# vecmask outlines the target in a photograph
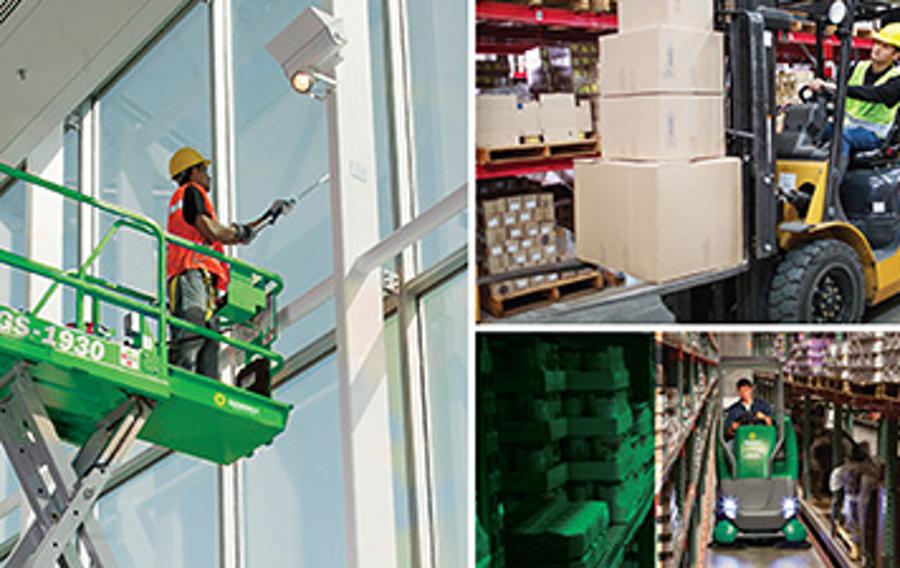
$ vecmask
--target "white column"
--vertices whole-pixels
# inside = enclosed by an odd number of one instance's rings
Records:
[[[27,255],[31,259],[58,268],[62,268],[63,258],[63,239],[64,225],[62,197],[39,186],[26,184],[26,221]],[[27,169],[32,174],[58,184],[63,184],[63,128],[61,124],[49,133],[31,153],[27,160]],[[50,280],[29,276],[26,282],[26,303],[29,309],[33,309],[51,284]],[[60,287],[40,314],[41,318],[53,321],[62,322],[62,291]]]
[[[233,91],[231,46],[230,0],[218,0],[211,3],[211,23],[212,81],[214,129],[213,179],[215,188],[215,204],[218,216],[226,225],[236,218],[236,205],[234,181],[233,106]],[[221,568],[239,568],[243,561],[242,542],[244,534],[241,489],[241,460],[233,464],[219,466],[218,479],[220,542]],[[233,351],[226,351],[227,355],[220,357],[220,380],[227,384],[234,384],[239,356]],[[235,247],[228,247],[228,253],[236,255]]]
[[[341,451],[343,460],[347,566],[396,566],[395,516],[393,502],[388,388],[383,347],[383,313],[380,269],[361,275],[353,275],[351,268],[358,257],[378,242],[378,208],[372,112],[368,9],[368,0],[327,0],[324,8],[343,20],[347,44],[343,50],[344,61],[336,69],[337,88],[328,101],[332,195],[332,218],[341,426]]]

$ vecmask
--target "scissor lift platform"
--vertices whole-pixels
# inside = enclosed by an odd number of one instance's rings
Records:
[[[93,516],[93,508],[113,470],[135,439],[141,439],[180,453],[220,464],[230,464],[274,440],[284,430],[292,406],[270,399],[270,376],[283,366],[284,358],[270,349],[277,337],[276,299],[283,286],[279,276],[164,232],[151,220],[0,164],[0,172],[31,184],[30,190],[45,189],[117,217],[80,268],[66,272],[0,248],[0,265],[53,281],[43,298],[28,312],[0,305],[0,438],[35,518],[27,531],[21,535],[5,566],[13,567],[82,566],[85,555],[92,566],[109,568],[116,565]],[[214,258],[230,267],[232,278],[212,328],[199,326],[167,312],[165,259],[172,245]],[[156,242],[155,291],[150,293],[101,279],[91,272],[105,247],[122,229],[142,233]],[[233,349],[233,361],[246,365],[236,379],[253,378],[241,388],[170,365],[168,354],[177,342],[169,339],[171,327],[189,332],[177,341],[215,340]],[[64,324],[41,317],[41,311],[62,285],[74,291],[75,321]],[[101,320],[102,305],[111,305],[129,313],[128,331],[116,340]],[[62,441],[80,448],[74,460],[66,460]],[[216,331],[224,327],[234,333]]]
[[[162,378],[158,369],[153,369],[154,357],[148,351],[131,349],[77,330],[63,327],[0,307],[0,376],[21,361],[27,361],[39,395],[61,439],[80,447],[96,430],[97,424],[131,395],[141,396],[152,403],[153,410],[138,438],[173,450],[221,464],[229,464],[242,457],[249,457],[257,447],[270,443],[285,427],[290,405],[170,366],[168,378]]]

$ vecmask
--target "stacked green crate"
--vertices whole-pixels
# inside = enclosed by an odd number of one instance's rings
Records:
[[[497,395],[492,381],[488,380],[492,367],[491,355],[483,343],[480,353],[479,364],[476,417],[477,422],[476,435],[477,485],[476,489],[477,511],[477,568],[501,568],[505,566],[502,534],[504,523],[504,508],[500,493],[502,477],[500,466],[501,457],[497,421]]]
[[[635,515],[645,506],[653,484],[653,425],[650,398],[653,379],[651,336],[565,336],[550,337],[498,336],[490,337],[490,371],[480,368],[495,396],[495,426],[499,436],[502,505],[504,510],[504,547],[509,566],[585,567],[618,566],[635,556],[627,551],[636,548],[622,541],[633,534]]]
[[[567,466],[562,461],[561,441],[567,436],[567,424],[562,415],[562,392],[565,387],[565,374],[556,368],[555,346],[551,343],[531,337],[513,337],[494,341],[491,355],[494,365],[491,380],[497,395],[497,426],[501,449],[502,495],[506,509],[512,515],[520,517],[531,515],[544,503],[558,499],[568,478]]]

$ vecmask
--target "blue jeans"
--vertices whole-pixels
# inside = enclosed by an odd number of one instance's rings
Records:
[[[856,152],[872,150],[879,148],[884,142],[873,132],[865,128],[857,127],[844,127],[842,136],[841,155],[845,157],[849,156],[851,151]],[[830,140],[833,136],[833,126],[830,122],[827,126],[824,133],[825,139]]]

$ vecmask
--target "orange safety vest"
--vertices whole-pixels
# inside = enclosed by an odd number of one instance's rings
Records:
[[[167,251],[167,279],[170,279],[188,270],[195,269],[201,269],[209,274],[217,276],[216,285],[219,289],[226,291],[230,277],[228,266],[216,259],[202,255],[195,251],[169,243]],[[183,202],[184,194],[188,187],[192,185],[199,190],[204,200],[207,211],[213,220],[217,220],[215,210],[206,190],[194,182],[188,182],[176,190],[170,200],[167,227],[168,232],[196,243],[208,246],[216,251],[224,254],[224,247],[220,242],[208,243],[197,229],[185,221],[183,214]]]

